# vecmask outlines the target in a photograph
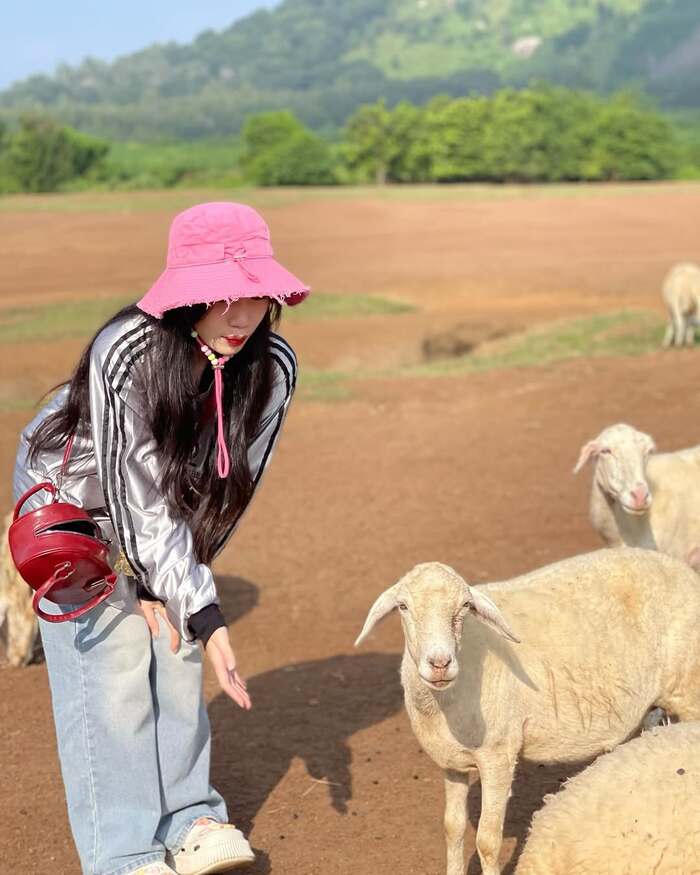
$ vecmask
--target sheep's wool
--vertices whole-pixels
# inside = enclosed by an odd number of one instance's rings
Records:
[[[696,813],[700,794],[700,722],[689,722],[655,729],[605,755],[567,783],[559,793],[548,797],[545,806],[534,816],[530,835],[516,870],[517,875],[643,875],[691,875],[700,871],[700,822]]]

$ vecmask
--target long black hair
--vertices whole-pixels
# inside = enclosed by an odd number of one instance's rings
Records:
[[[206,305],[187,306],[167,311],[161,320],[146,315],[133,304],[122,309],[98,330],[84,351],[70,380],[58,386],[69,385],[66,402],[44,420],[31,437],[29,458],[33,463],[42,450],[55,450],[63,447],[71,434],[90,433],[89,376],[91,351],[96,338],[104,328],[120,320],[138,315],[153,326],[143,360],[149,397],[152,402],[143,414],[152,432],[161,460],[160,488],[174,517],[188,522],[193,534],[196,557],[199,562],[209,563],[252,496],[253,488],[247,450],[255,435],[271,393],[273,374],[269,342],[270,332],[279,320],[281,306],[271,300],[265,317],[240,351],[227,362],[224,368],[223,414],[231,465],[228,478],[219,478],[216,466],[216,429],[212,430],[211,441],[201,467],[196,468],[191,464],[199,433],[200,404],[198,397],[212,379],[212,368],[206,368],[200,383],[196,381],[192,364],[197,348],[190,331],[206,310]]]

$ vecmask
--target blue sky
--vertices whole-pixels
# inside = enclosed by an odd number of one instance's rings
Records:
[[[2,14],[2,29],[0,35],[0,89],[33,73],[51,73],[59,63],[77,64],[88,55],[106,60],[143,48],[155,42],[175,41],[188,42],[204,29],[222,29],[257,8],[275,6],[276,0],[171,0],[121,0],[117,2],[89,2],[85,0],[21,0],[17,4],[6,0]]]

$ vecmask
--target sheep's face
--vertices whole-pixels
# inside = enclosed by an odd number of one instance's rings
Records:
[[[437,563],[425,563],[415,567],[396,584],[381,594],[370,611],[356,645],[364,639],[379,620],[393,610],[398,610],[403,626],[407,652],[415,665],[421,681],[433,690],[443,690],[452,685],[459,671],[458,656],[461,646],[464,617],[469,613],[493,628],[501,635],[513,641],[518,640],[509,629],[497,607],[483,592],[471,587],[450,567]]]
[[[450,577],[439,568],[429,571],[412,585],[404,585],[397,593],[397,608],[402,622],[407,649],[423,682],[433,689],[445,689],[453,683],[459,671],[458,656],[460,649],[464,617],[470,609],[469,587],[458,577]]]
[[[589,459],[595,458],[597,462],[595,476],[596,482],[609,498],[617,503],[629,515],[642,515],[648,511],[653,500],[646,476],[646,465],[649,457],[655,449],[655,444],[651,437],[625,424],[619,424],[605,429],[596,439],[587,443],[582,449],[578,464],[574,470],[578,471]]]

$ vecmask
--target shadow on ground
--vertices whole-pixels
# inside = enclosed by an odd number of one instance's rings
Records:
[[[259,601],[259,589],[257,585],[243,578],[229,575],[216,575],[216,586],[221,608],[227,623],[231,624],[236,622],[256,607]]]
[[[235,822],[248,832],[257,813],[286,773],[295,756],[302,760],[310,776],[327,783],[329,804],[343,815],[352,796],[351,753],[346,740],[355,733],[386,719],[402,708],[403,699],[398,677],[400,658],[397,654],[371,654],[343,655],[285,666],[250,678],[247,684],[255,707],[247,713],[240,712],[222,693],[209,704],[209,712],[213,736],[212,782],[235,809]],[[255,871],[261,873],[268,870],[257,865]]]
[[[251,712],[242,713],[222,693],[209,704],[213,743],[212,775],[217,788],[236,801],[236,818],[248,828],[270,793],[286,773],[293,758],[302,758],[311,777],[328,781],[331,805],[340,813],[345,813],[351,795],[350,752],[345,740],[355,733],[384,720],[400,710],[403,700],[398,674],[400,662],[399,654],[339,655],[320,660],[288,665],[247,679],[254,706]],[[258,604],[259,588],[243,578],[222,576],[217,578],[217,587],[223,612],[228,623],[235,623]]]

